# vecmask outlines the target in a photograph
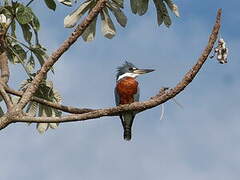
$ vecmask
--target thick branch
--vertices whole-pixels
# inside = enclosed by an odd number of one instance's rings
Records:
[[[209,38],[208,44],[202,54],[199,58],[197,62],[192,68],[189,72],[187,72],[181,81],[173,88],[157,95],[149,100],[144,102],[136,102],[131,104],[123,105],[117,107],[105,109],[101,109],[86,113],[83,114],[71,115],[63,117],[30,117],[26,116],[18,117],[12,117],[12,121],[15,122],[56,122],[58,123],[63,122],[82,121],[84,120],[97,118],[105,116],[115,116],[127,111],[131,111],[135,110],[140,112],[141,111],[155,107],[165,102],[174,97],[182,91],[184,90],[187,85],[191,83],[191,82],[197,74],[208,57],[217,39],[221,23],[220,21],[221,19],[221,9],[219,9],[217,15],[216,22]]]
[[[80,25],[78,25],[74,32],[68,37],[56,51],[52,53],[52,54],[45,62],[39,72],[31,83],[26,90],[23,95],[20,101],[16,107],[16,111],[18,111],[24,108],[25,106],[30,100],[33,95],[36,91],[39,85],[44,77],[51,68],[61,56],[64,52],[66,52],[75,41],[81,36],[84,31],[90,24],[98,14],[105,6],[107,0],[99,0],[96,5],[82,22]]]
[[[8,83],[10,73],[9,71],[8,62],[8,58],[6,54],[6,52],[3,52],[0,56],[0,61],[1,77],[2,81],[6,84]]]

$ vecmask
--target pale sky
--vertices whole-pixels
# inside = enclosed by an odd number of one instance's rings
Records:
[[[138,78],[141,89],[141,95],[140,100],[146,100],[157,93],[162,86],[168,86],[173,87],[182,78],[184,74],[196,61],[207,43],[209,34],[215,21],[216,12],[219,7],[223,7],[223,17],[221,35],[225,40],[229,48],[229,63],[224,65],[220,64],[215,60],[209,59],[205,64],[192,83],[180,94],[176,98],[184,108],[180,108],[172,101],[166,102],[164,119],[160,121],[160,106],[136,115],[133,127],[132,141],[128,142],[124,141],[122,137],[123,132],[120,119],[116,117],[110,117],[74,123],[62,124],[55,130],[49,129],[45,134],[41,135],[36,131],[34,123],[29,126],[23,123],[13,124],[0,132],[0,152],[1,156],[0,171],[0,180],[64,180],[68,179],[95,180],[121,179],[159,180],[238,180],[240,175],[240,89],[239,70],[240,66],[239,57],[239,25],[240,21],[239,10],[240,2],[231,0],[194,1],[174,0],[179,7],[181,17],[177,18],[172,15],[173,25],[169,28],[157,25],[155,10],[151,1],[150,10],[142,17],[127,13],[129,18],[127,27],[124,29],[117,25],[117,35],[110,41],[101,35],[99,23],[96,38],[92,43],[86,43],[79,39],[75,44],[57,63],[55,67],[55,74],[51,78],[64,99],[63,104],[80,107],[99,108],[115,106],[113,90],[115,85],[115,79],[116,67],[121,65],[126,59],[141,68],[153,68],[157,71]],[[46,46],[51,52],[70,34],[71,30],[63,28],[63,18],[74,9],[58,4],[57,10],[53,13],[44,6],[43,2],[37,1],[32,4],[41,19],[42,25],[40,35],[42,44]],[[10,86],[16,88],[25,77],[20,65],[11,74]],[[129,9],[129,4],[125,3],[126,13]]]

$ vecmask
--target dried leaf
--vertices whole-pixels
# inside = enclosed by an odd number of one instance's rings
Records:
[[[48,129],[49,125],[49,123],[37,123],[37,126],[36,127],[39,133],[42,134]],[[41,117],[47,117],[47,115],[45,111],[44,110],[44,105],[40,104],[39,103],[39,107],[38,116]]]
[[[56,102],[60,104],[62,102],[62,98],[59,92],[55,89],[53,89],[53,93],[54,99]]]
[[[32,101],[28,104],[26,112],[29,116],[35,117],[37,113],[38,107],[38,103],[33,101]]]
[[[82,35],[82,37],[85,42],[89,42],[93,40],[94,40],[95,35],[96,31],[96,28],[97,16],[86,29]]]
[[[108,13],[108,12],[107,8],[104,8],[101,12],[102,25],[102,29],[101,27],[103,35],[107,38],[110,39],[115,36],[116,32],[115,26],[114,25]]]
[[[15,96],[14,96],[11,98],[14,105],[16,105],[18,102],[20,98],[21,97]]]
[[[66,28],[70,28],[74,27],[77,23],[78,21],[85,12],[87,12],[87,10],[91,7],[91,3],[94,1],[88,0],[86,1],[80,5],[77,9],[70,14],[65,17],[64,20],[64,27]]]
[[[174,14],[178,17],[180,16],[177,5],[172,2],[174,1],[170,0],[164,0],[168,6],[171,10],[171,12],[172,10]]]
[[[55,129],[58,127],[58,123],[49,123],[50,128]]]
[[[67,6],[72,6],[72,0],[58,0],[59,2]]]
[[[49,126],[49,124],[47,123],[37,123],[37,126],[36,127],[39,133],[42,134],[47,131],[47,130]]]

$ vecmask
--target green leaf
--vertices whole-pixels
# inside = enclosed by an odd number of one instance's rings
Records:
[[[86,29],[82,35],[82,37],[85,42],[89,42],[93,40],[94,40],[96,29],[97,16]]]
[[[116,4],[112,2],[109,2],[108,5],[109,5],[109,9],[111,10],[115,17],[118,23],[123,27],[125,27],[127,23],[127,17],[125,15],[117,5],[116,7]]]
[[[32,51],[37,58],[41,66],[44,64],[44,60],[47,59],[48,56],[47,55],[43,48],[41,47],[35,46],[37,47],[32,48]]]
[[[124,8],[124,1],[122,0],[112,0],[112,2],[116,3],[120,8]]]
[[[44,0],[46,5],[47,5],[48,8],[54,11],[56,10],[56,4],[54,0]]]
[[[26,65],[26,68],[30,71],[28,72],[32,72],[33,71],[35,67],[35,63],[33,55],[31,54],[29,57],[28,61]]]
[[[57,117],[61,117],[62,113],[62,112],[56,109],[54,109],[55,113],[56,118]]]
[[[108,12],[107,8],[105,8],[101,11],[100,15],[101,13],[102,25],[102,29],[101,27],[103,35],[107,38],[110,39],[114,37],[116,33],[116,30],[114,25],[108,13]]]
[[[168,13],[168,11],[165,4],[161,1],[160,0],[161,6],[161,10],[163,14],[164,20],[164,24],[168,27],[170,27],[171,23],[171,19]]]
[[[16,17],[19,23],[22,24],[26,24],[33,20],[32,12],[31,8],[27,7],[23,6],[25,5],[19,4],[16,10]]]
[[[161,25],[164,21],[164,23],[168,28],[171,24],[171,20],[167,10],[166,6],[163,2],[163,0],[154,0],[154,3],[157,11],[157,15],[158,25]]]
[[[12,49],[13,53],[14,51],[13,63],[23,63],[26,58],[26,53],[22,47],[18,44],[15,44]]]
[[[20,24],[23,34],[24,38],[26,41],[27,42],[30,44],[31,44],[32,35],[31,28],[28,24]]]
[[[47,117],[51,117],[52,115],[52,108],[44,105],[43,107],[43,111],[44,110]]]
[[[33,29],[37,31],[41,30],[40,29],[40,23],[37,16],[34,14],[33,15],[33,19],[31,23],[30,23]]]
[[[16,22],[13,18],[12,21],[10,28],[11,28],[11,36],[15,37],[16,39]]]
[[[138,1],[140,0],[130,0],[131,9],[134,14],[136,14],[138,10]]]
[[[148,10],[148,6],[149,0],[140,0],[139,2],[138,13],[140,16],[144,15],[147,11]]]

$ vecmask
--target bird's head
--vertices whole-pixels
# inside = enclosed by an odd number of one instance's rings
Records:
[[[117,69],[117,73],[116,80],[119,80],[125,77],[131,77],[135,78],[140,75],[143,74],[144,74],[154,71],[154,69],[140,69],[136,67],[136,66],[131,63],[126,61],[123,65],[118,67]]]

